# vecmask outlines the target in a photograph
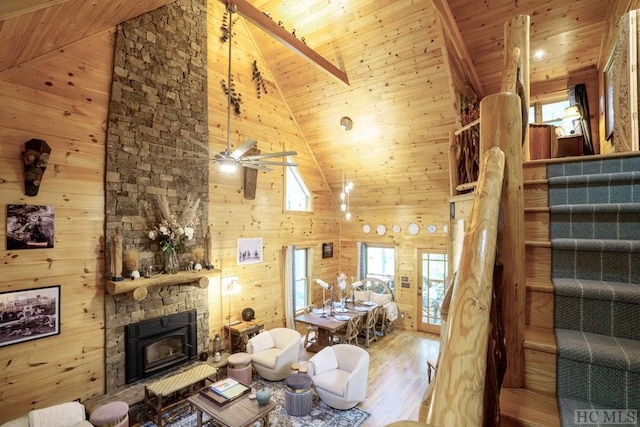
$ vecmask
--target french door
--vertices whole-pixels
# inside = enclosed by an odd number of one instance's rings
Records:
[[[418,294],[420,302],[419,306],[418,319],[418,330],[440,334],[441,316],[441,308],[447,286],[448,257],[447,253],[431,250],[419,249],[418,254],[419,263],[418,274],[419,281]]]

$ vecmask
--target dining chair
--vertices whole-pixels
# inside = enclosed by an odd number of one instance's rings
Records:
[[[364,317],[360,315],[356,315],[351,317],[347,322],[346,327],[337,332],[333,334],[332,339],[337,338],[339,343],[351,344],[355,339],[355,345],[358,346],[358,335],[360,331],[360,326],[363,318]],[[345,332],[339,332],[343,330]]]
[[[318,335],[318,330],[317,326],[311,325],[306,325],[306,332],[303,345],[305,350],[309,344],[316,342]],[[318,308],[313,303],[305,308],[305,313],[312,313],[314,309]]]
[[[377,336],[385,336],[387,332],[387,313],[384,307],[377,307],[378,313],[376,317],[376,321],[375,330]]]
[[[376,327],[376,323],[379,313],[380,308],[379,306],[370,310],[367,314],[364,322],[361,328],[359,335],[363,337],[365,342],[365,347],[369,347],[371,340],[377,341],[377,337],[375,329]]]

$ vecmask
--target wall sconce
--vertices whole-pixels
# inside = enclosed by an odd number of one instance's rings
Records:
[[[51,150],[46,141],[38,139],[31,139],[25,143],[25,150],[23,154],[24,168],[25,196],[37,196],[44,172],[48,164]]]

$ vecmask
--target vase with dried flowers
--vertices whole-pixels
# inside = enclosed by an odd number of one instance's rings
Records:
[[[200,202],[199,198],[194,200],[191,194],[187,196],[187,206],[179,219],[170,211],[168,200],[163,194],[158,197],[158,202],[160,214],[160,219],[149,233],[149,239],[158,241],[161,249],[165,255],[165,272],[169,274],[176,274],[179,270],[178,252],[184,251],[184,242],[193,238],[195,232],[194,228],[197,221],[196,212]]]
[[[204,257],[204,248],[198,247],[194,249],[193,248],[192,255],[195,263],[194,268],[195,271],[199,271],[202,270],[202,264]]]
[[[135,279],[140,278],[140,273],[138,269],[139,267],[139,256],[138,252],[134,249],[127,249],[124,254],[124,264],[127,269],[130,273],[131,279]]]
[[[346,309],[346,300],[348,292],[347,287],[347,277],[344,273],[340,273],[337,277],[338,290],[339,294],[339,298],[341,305],[341,309]]]

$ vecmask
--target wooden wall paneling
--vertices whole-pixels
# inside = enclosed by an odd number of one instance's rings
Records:
[[[270,69],[266,66],[241,17],[235,16],[234,27],[232,72],[237,91],[243,95],[240,117],[231,114],[231,148],[249,138],[255,138],[262,153],[292,149],[298,152],[294,159],[302,176],[314,197],[312,214],[287,212],[283,211],[284,193],[284,169],[276,166],[272,172],[258,172],[255,200],[248,201],[242,198],[243,183],[241,170],[229,176],[219,172],[217,165],[211,165],[209,181],[210,197],[209,223],[215,235],[214,244],[215,266],[222,269],[221,277],[238,276],[243,292],[230,297],[222,296],[222,318],[213,314],[213,329],[220,329],[230,311],[227,304],[231,303],[231,321],[240,319],[242,309],[249,306],[255,310],[257,318],[264,318],[267,329],[284,325],[283,247],[291,243],[301,247],[311,247],[313,251],[312,276],[329,280],[337,275],[340,252],[337,245],[339,233],[338,214],[334,196],[328,187],[282,96],[276,89],[257,98],[255,86],[250,77],[252,61],[257,60],[265,81],[273,81]],[[222,79],[227,80],[228,46],[215,37],[208,38],[209,81],[209,123],[212,151],[220,151],[225,147],[227,106],[220,85]],[[237,265],[236,254],[237,238],[263,237],[263,262],[257,264]],[[224,5],[211,2],[208,6],[209,34],[219,34]],[[330,259],[321,259],[321,242],[335,242],[334,257]],[[311,283],[312,293],[319,304],[321,296]]]
[[[0,90],[3,98],[0,129],[0,181],[0,197],[4,203],[51,205],[55,208],[55,248],[31,250],[6,250],[6,227],[1,227],[0,253],[3,263],[0,291],[17,290],[57,284],[61,286],[61,334],[4,347],[0,353],[0,364],[8,368],[0,378],[0,423],[25,414],[31,409],[75,399],[84,399],[104,391],[104,333],[95,333],[104,329],[103,267],[105,126],[110,76],[112,51],[106,48],[111,42],[111,33],[107,31],[69,47],[65,52],[55,52],[0,73]],[[53,150],[38,196],[28,197],[24,195],[21,155],[25,141],[34,137],[46,140]],[[56,82],[64,82],[68,87],[53,90],[42,81],[47,77]],[[6,208],[0,209],[0,223],[6,223]],[[86,58],[78,64],[78,58]]]

